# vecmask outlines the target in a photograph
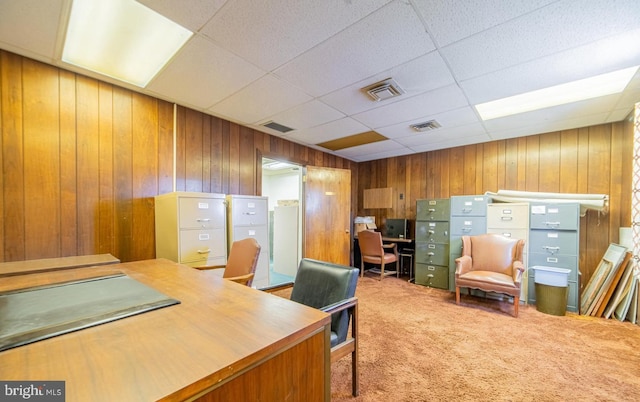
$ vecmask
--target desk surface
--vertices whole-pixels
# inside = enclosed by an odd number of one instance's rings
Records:
[[[0,352],[0,379],[21,381],[65,380],[67,401],[130,401],[185,400],[195,397],[232,381],[257,366],[307,340],[314,338],[315,353],[324,373],[328,373],[329,363],[322,360],[328,357],[328,328],[330,316],[320,311],[165,260],[160,259],[134,262],[115,265],[66,270],[0,278],[0,291],[10,290],[122,272],[170,297],[180,300],[181,304],[168,307]],[[329,380],[326,375],[316,385],[315,392],[324,393]]]
[[[7,276],[27,274],[42,272],[84,267],[113,264],[119,263],[121,261],[110,254],[99,254],[95,255],[73,256],[20,261],[8,262],[0,263],[0,276]]]

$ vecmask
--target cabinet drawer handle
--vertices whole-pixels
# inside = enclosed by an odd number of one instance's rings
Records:
[[[197,250],[197,253],[202,254],[206,254],[210,253],[211,249],[210,251],[210,248],[209,248],[205,250]]]
[[[433,256],[436,254],[434,252],[430,252],[426,255]]]
[[[471,228],[462,228],[462,232],[468,233],[469,232],[473,229]]]
[[[502,216],[501,219],[503,221],[510,221],[514,218],[510,216]]]
[[[432,230],[429,230],[428,232],[429,234],[433,234],[436,232]]]
[[[468,213],[472,212],[472,208],[463,208],[462,211],[464,213]]]
[[[437,211],[433,208],[431,208],[427,210],[429,211],[427,212],[433,212]]]
[[[553,254],[557,253],[560,249],[560,247],[544,246],[542,248],[548,251]]]
[[[197,218],[197,221],[200,222],[210,222],[211,219],[209,218]]]
[[[560,226],[560,222],[553,222],[547,221],[543,223],[546,225],[549,226]]]
[[[254,211],[250,211],[252,212],[244,212],[245,215],[254,215],[257,213]]]

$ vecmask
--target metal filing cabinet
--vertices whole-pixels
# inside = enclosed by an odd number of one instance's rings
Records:
[[[525,272],[522,279],[521,296],[521,301],[526,301],[528,296],[528,269],[529,225],[530,208],[529,203],[493,203],[487,205],[487,233],[496,233],[514,239],[523,239],[525,242],[523,253],[523,261],[525,268]]]
[[[229,248],[234,241],[244,239],[248,237],[253,237],[261,247],[260,253],[253,281],[252,286],[258,288],[269,286],[269,241],[268,218],[268,197],[259,196],[237,195],[227,195],[227,208],[228,230]]]
[[[155,205],[156,257],[169,259],[176,262],[195,267],[199,266],[222,265],[226,264],[227,257],[225,196],[221,194],[190,192],[173,192],[156,196]]]
[[[448,288],[451,292],[455,290],[455,272],[456,266],[455,259],[462,255],[462,235],[468,235],[472,236],[486,233],[487,221],[486,216],[489,197],[482,195],[475,195],[471,196],[451,196],[450,223],[450,232],[449,279],[449,284]]]
[[[436,288],[448,289],[448,267],[449,245],[449,229],[450,199],[422,199],[417,201],[415,232],[415,283]]]
[[[570,269],[568,280],[568,296],[567,307],[568,311],[578,312],[579,304],[579,247],[580,207],[578,203],[555,204],[551,203],[530,203],[529,266],[545,266]],[[528,288],[528,302],[535,305],[535,273],[532,269],[529,273]]]

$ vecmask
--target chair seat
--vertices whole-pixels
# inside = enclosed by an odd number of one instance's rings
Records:
[[[466,281],[479,281],[485,283],[489,283],[495,285],[507,287],[516,288],[516,286],[511,276],[508,275],[490,271],[472,271],[465,274],[459,276],[460,279]]]
[[[375,264],[379,264],[381,263],[381,259],[380,257],[372,256],[363,256],[362,259],[366,262]],[[397,259],[395,255],[390,253],[386,253],[385,255],[384,253],[384,262],[385,264],[393,262],[396,262]]]

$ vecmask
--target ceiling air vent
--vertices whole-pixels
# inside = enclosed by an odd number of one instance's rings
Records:
[[[411,125],[410,127],[417,131],[421,132],[433,130],[441,127],[441,126],[437,121],[433,120],[431,120],[424,122]]]
[[[261,125],[263,126],[279,132],[284,133],[291,131],[295,130],[294,129],[274,122],[272,120],[268,122]]]
[[[405,92],[391,77],[382,81],[375,83],[364,88],[361,89],[366,93],[375,101],[379,101],[384,100],[398,96],[404,94]]]

